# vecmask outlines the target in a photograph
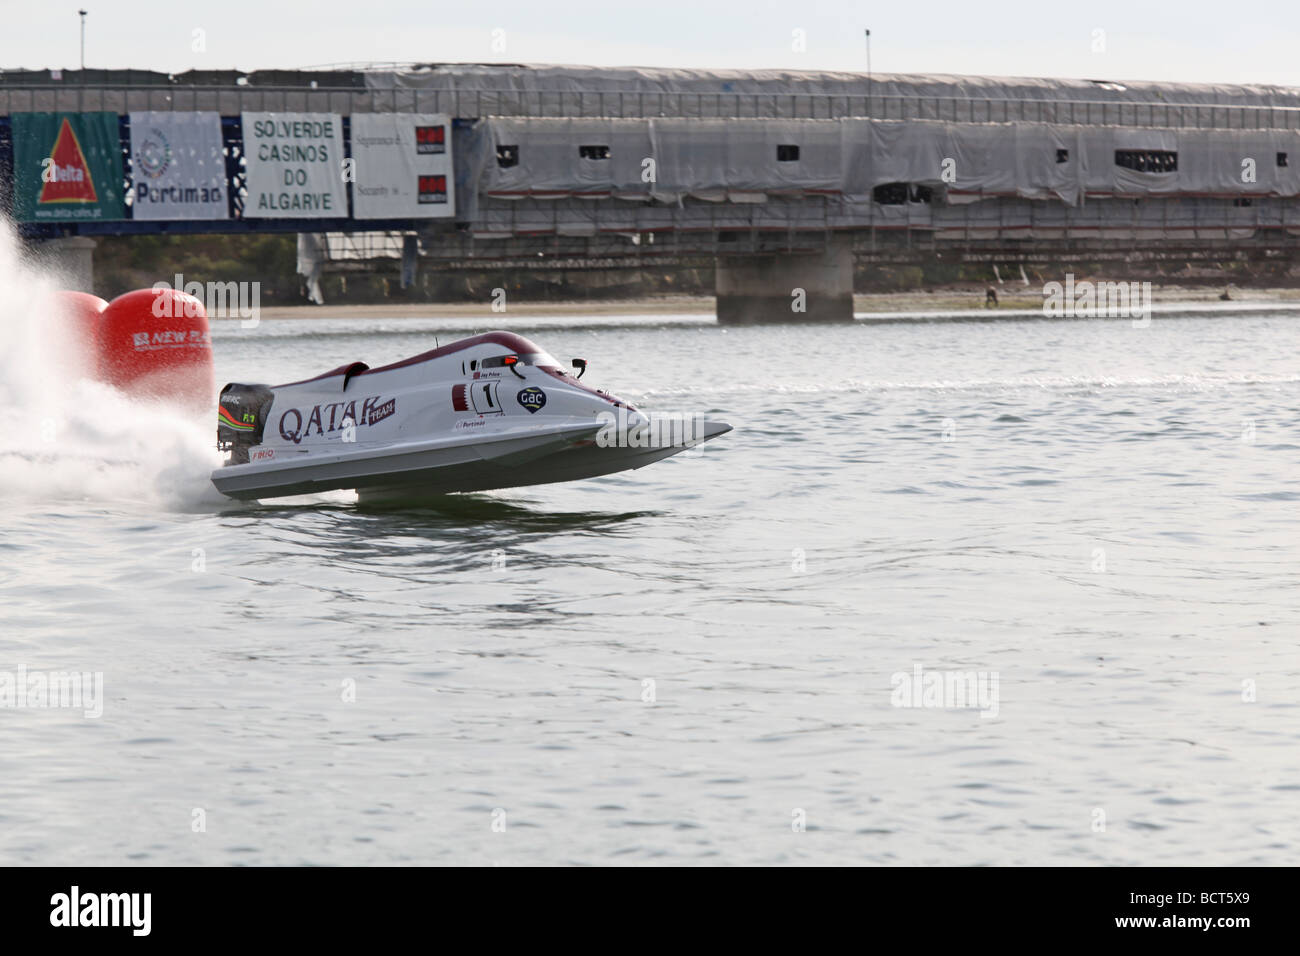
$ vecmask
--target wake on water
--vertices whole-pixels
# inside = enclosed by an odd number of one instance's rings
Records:
[[[61,286],[58,275],[26,256],[10,223],[0,226],[0,400],[6,412],[0,418],[0,507],[14,509],[52,501],[87,501],[140,504],[152,509],[203,510],[232,504],[214,489],[207,476],[221,461],[214,442],[214,409],[197,418],[179,408],[137,400],[112,387],[83,377],[77,358],[84,343],[66,341],[67,330],[57,321],[53,295]]]

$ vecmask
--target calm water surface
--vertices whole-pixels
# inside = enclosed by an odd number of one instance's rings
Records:
[[[0,709],[0,863],[185,864],[720,864],[1292,864],[1300,847],[1300,439],[1300,323],[1279,313],[1125,321],[1026,321],[720,329],[701,317],[451,321],[265,321],[255,331],[217,324],[218,380],[288,382],[355,359],[378,365],[493,326],[524,332],[556,355],[588,358],[587,379],[654,410],[700,411],[737,429],[694,454],[609,479],[450,498],[441,508],[365,511],[348,492],[252,507],[227,504],[204,488],[211,429],[81,409],[50,450],[0,455],[0,669],[103,671],[103,717],[67,710]],[[893,707],[894,676],[917,668],[997,675],[997,717],[963,707]]]

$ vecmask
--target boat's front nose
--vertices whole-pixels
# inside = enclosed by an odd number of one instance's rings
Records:
[[[734,429],[728,422],[705,420],[702,426],[702,437],[698,440],[706,441],[727,433]]]
[[[651,415],[629,411],[626,428],[609,430],[603,435],[597,435],[597,444],[634,448],[662,450],[667,456],[695,447],[732,430],[730,423],[705,419],[702,415],[687,415],[671,413],[658,413]]]

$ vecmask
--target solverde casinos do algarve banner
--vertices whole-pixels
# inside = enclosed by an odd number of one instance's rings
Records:
[[[344,218],[348,216],[347,194],[344,182],[342,120],[339,114],[243,112],[242,119],[247,194],[244,205],[244,218]]]
[[[124,218],[124,176],[118,114],[110,112],[69,113],[40,112],[12,113],[14,172],[15,219],[26,222],[115,220]]]

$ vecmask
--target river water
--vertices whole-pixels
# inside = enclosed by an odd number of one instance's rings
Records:
[[[702,412],[736,427],[701,450],[632,473],[584,482],[451,498],[441,508],[365,510],[349,492],[252,506],[221,502],[204,477],[217,458],[209,425],[126,407],[84,385],[60,405],[58,438],[35,448],[29,432],[48,410],[9,382],[9,413],[31,425],[0,457],[0,670],[103,672],[102,716],[71,709],[0,708],[0,862],[113,864],[1294,864],[1300,840],[1300,469],[1300,322],[1280,313],[1121,320],[914,322],[720,329],[706,316],[543,319],[485,313],[481,320],[291,320],[214,324],[218,381],[289,382],[356,359],[376,366],[495,326],[523,333],[557,356],[589,359],[587,379],[651,410]],[[919,693],[935,676],[971,675],[976,699]]]

